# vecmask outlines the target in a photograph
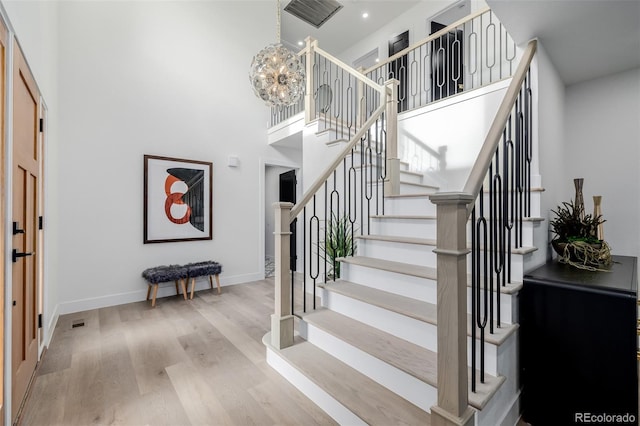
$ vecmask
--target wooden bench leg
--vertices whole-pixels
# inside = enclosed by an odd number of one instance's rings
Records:
[[[146,300],[149,300],[150,298],[151,291],[152,285],[153,284],[148,283],[148,288],[146,298]]]
[[[191,289],[190,298],[192,301],[194,294],[194,293],[196,282],[195,277],[191,279]]]
[[[219,274],[216,274],[215,277],[217,285],[217,291],[219,295],[221,292],[221,290],[219,278]]]
[[[182,289],[184,300],[187,300],[187,286],[186,284],[187,278],[180,280],[180,284]]]
[[[156,303],[156,299],[158,288],[158,283],[154,283],[156,284],[153,284],[153,290],[152,303],[152,307],[155,307]]]
[[[213,289],[213,278],[210,274],[209,277],[208,276],[210,283],[210,288]]]
[[[185,286],[184,279],[180,279],[175,281],[176,290],[176,294],[179,295],[180,295],[179,285],[181,289],[182,287],[183,295],[184,299],[187,300],[187,298]]]

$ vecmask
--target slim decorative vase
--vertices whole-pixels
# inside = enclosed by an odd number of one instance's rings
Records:
[[[574,178],[575,192],[575,207],[579,210],[580,218],[584,220],[584,206],[583,191],[582,193],[584,178]]]
[[[602,215],[601,204],[602,200],[602,196],[593,196],[594,207],[594,211],[593,216],[595,218]],[[597,232],[597,239],[600,240],[604,240],[603,222],[598,225]]]

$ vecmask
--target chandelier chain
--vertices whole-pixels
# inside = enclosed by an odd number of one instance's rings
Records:
[[[276,0],[277,6],[277,22],[276,37],[277,43],[281,43],[281,15],[280,0]]]

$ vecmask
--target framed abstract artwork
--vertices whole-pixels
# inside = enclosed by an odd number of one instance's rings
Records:
[[[143,240],[145,244],[154,243],[205,240],[212,240],[212,162],[207,162],[149,155],[144,155],[144,231]]]

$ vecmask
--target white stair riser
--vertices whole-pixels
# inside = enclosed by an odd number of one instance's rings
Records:
[[[430,413],[430,408],[437,402],[437,392],[436,388],[357,348],[341,340],[319,328],[307,323],[303,319],[300,323],[300,333],[303,338],[363,374],[424,410]]]
[[[436,268],[437,255],[433,252],[436,246],[428,245],[423,245],[399,242],[363,239],[359,239],[357,253],[360,256],[364,256],[430,267]],[[519,254],[512,254],[511,259],[511,274],[512,280],[521,281],[523,275],[524,259],[525,255]],[[467,256],[467,272],[470,273],[472,268],[471,255]]]
[[[372,305],[332,292],[322,289],[322,302],[323,306],[334,311],[403,339],[437,353],[437,326]],[[498,347],[485,341],[485,364],[486,372],[492,375],[496,375],[497,367],[497,359]],[[467,338],[468,361],[471,359],[471,337]],[[476,355],[477,365],[480,365],[480,351],[478,350]]]
[[[366,425],[366,423],[321,388],[286,360],[279,356],[277,353],[267,346],[267,363],[329,415],[340,424],[359,425]]]
[[[506,380],[487,404],[483,410],[479,411],[476,417],[476,425],[480,426],[491,425],[515,425],[519,416],[519,399],[520,391],[517,379],[519,375],[518,362],[518,329],[516,332],[505,341],[500,347],[498,351],[498,374],[505,377]]]
[[[517,296],[503,293],[500,293],[500,323],[514,324],[517,317],[517,307],[518,305]],[[467,287],[467,313],[472,314],[471,306],[472,304],[471,293],[471,287]],[[490,295],[494,301],[494,318],[497,322],[497,300],[496,296],[498,293],[494,291]],[[485,296],[481,296],[483,301]]]
[[[357,252],[358,256],[363,256],[425,266],[436,267],[436,254],[432,252],[435,247],[431,245],[425,245],[386,241],[363,239],[359,239]]]
[[[435,192],[436,190],[432,188],[420,186],[406,184],[406,183],[401,181],[400,186],[400,194],[420,194],[432,192]]]
[[[400,172],[400,180],[404,182],[414,183],[418,184],[422,184],[423,182],[422,176],[413,173],[409,173],[402,170]]]
[[[345,280],[369,287],[434,304],[437,304],[437,282],[433,280],[381,270],[366,267],[358,265],[348,264],[343,263],[341,267],[341,277]],[[501,293],[500,298],[501,322],[509,324],[513,324],[517,316],[517,296],[508,294]],[[467,286],[467,312],[471,314],[471,287]],[[492,293],[494,300],[494,318],[497,314],[497,304],[496,291]]]
[[[542,191],[531,191],[530,195],[531,197],[531,204],[530,213],[524,209],[524,203],[523,206],[523,211],[525,216],[534,217],[540,217],[541,209],[541,201]],[[488,214],[489,210],[489,193],[483,193],[484,199],[484,205],[485,213]],[[518,211],[519,207],[519,201],[517,197],[514,204],[516,212]],[[523,204],[525,198],[523,195]]]
[[[371,233],[383,235],[422,238],[435,238],[436,232],[436,219],[414,219],[392,218],[371,218]]]
[[[423,176],[420,174],[406,170],[401,167],[400,172],[400,179],[402,182],[406,182],[419,184],[423,184]],[[367,170],[372,166],[368,165],[365,165],[365,172],[368,176],[369,171]],[[375,177],[375,171],[374,174]]]
[[[418,216],[422,215],[431,216],[435,216],[436,212],[436,206],[430,201],[428,197],[410,197],[406,198],[385,198],[385,214],[398,215],[411,215]]]
[[[342,263],[341,268],[341,279],[365,286],[411,298],[432,303],[435,296],[435,281],[424,278],[371,268],[354,264]]]

